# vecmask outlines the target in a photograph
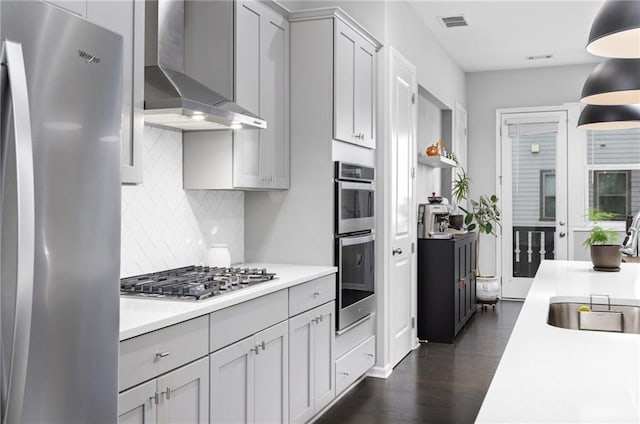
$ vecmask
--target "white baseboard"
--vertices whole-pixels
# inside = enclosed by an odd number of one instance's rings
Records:
[[[385,365],[387,366],[381,367],[376,366],[370,369],[366,375],[367,377],[381,378],[385,379],[389,377],[393,371],[393,367],[390,364]]]

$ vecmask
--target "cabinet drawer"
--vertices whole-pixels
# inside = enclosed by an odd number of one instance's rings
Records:
[[[214,312],[210,316],[210,352],[213,352],[280,322],[288,319],[288,297],[286,289],[248,301]]]
[[[362,375],[375,364],[375,336],[372,336],[336,361],[336,393],[340,393],[347,388]]]
[[[208,351],[208,317],[204,316],[168,327],[120,342],[119,387],[120,391],[146,380],[153,378],[168,371],[200,357],[207,355]]]
[[[370,314],[354,325],[346,329],[346,331],[340,331],[336,336],[336,357],[340,357],[361,343],[366,339],[375,334],[375,320],[374,318],[375,314]]]
[[[336,282],[334,273],[290,288],[289,291],[289,316],[294,316],[300,313],[314,308],[325,303],[335,299]]]

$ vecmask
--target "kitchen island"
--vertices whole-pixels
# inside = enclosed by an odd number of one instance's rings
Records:
[[[640,305],[640,264],[622,263],[620,272],[595,272],[590,262],[568,261],[544,261],[539,268],[476,420],[480,423],[548,422],[560,423],[583,422],[616,422],[640,422],[640,335],[619,333],[574,330],[555,327],[547,323],[550,302],[577,302],[588,305],[590,294],[609,295],[613,304]],[[594,296],[594,303],[606,303],[606,299]]]

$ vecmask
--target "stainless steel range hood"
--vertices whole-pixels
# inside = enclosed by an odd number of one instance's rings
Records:
[[[188,130],[238,129],[243,127],[266,128],[266,121],[236,104],[185,74],[184,73],[184,2],[180,0],[158,0],[145,2],[145,123],[158,126]]]

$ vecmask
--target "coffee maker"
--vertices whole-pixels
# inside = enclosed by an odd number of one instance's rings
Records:
[[[418,238],[430,238],[449,239],[454,236],[450,233],[446,232],[449,222],[450,208],[450,204],[431,203],[426,204],[419,204],[418,213]]]

